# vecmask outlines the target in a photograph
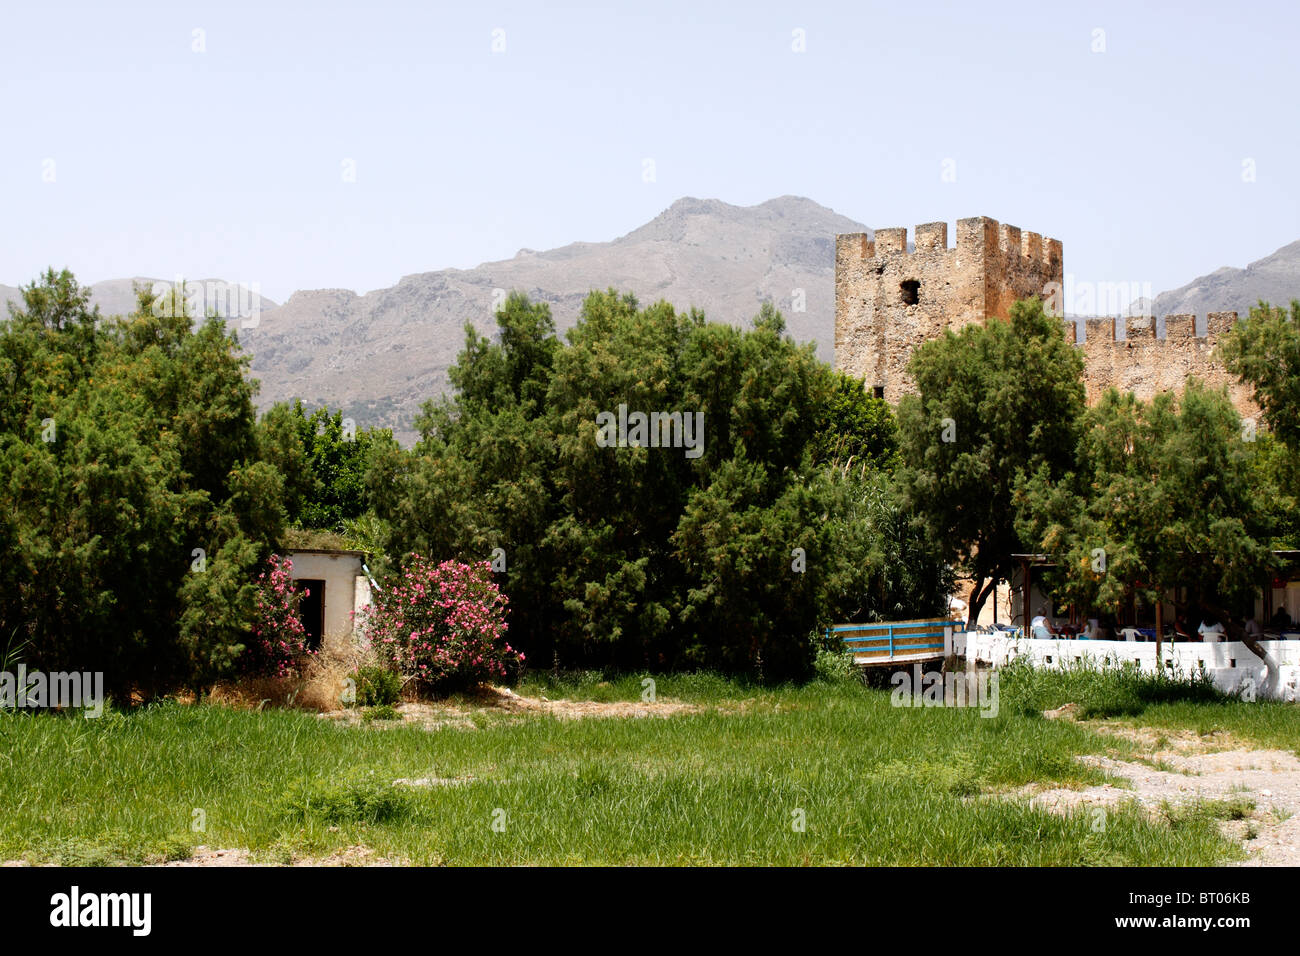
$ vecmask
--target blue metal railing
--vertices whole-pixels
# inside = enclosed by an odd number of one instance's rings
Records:
[[[826,627],[823,632],[828,639],[834,634],[840,634],[842,643],[853,653],[876,653],[887,650],[887,659],[892,659],[898,654],[912,654],[917,652],[943,650],[949,628],[955,631],[965,630],[963,622],[950,620],[926,621],[922,620],[855,625],[835,625]],[[938,643],[911,643],[919,639],[930,641],[938,639]]]

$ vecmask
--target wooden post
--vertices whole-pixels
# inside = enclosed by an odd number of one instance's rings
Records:
[[[1023,563],[1023,581],[1024,589],[1022,599],[1022,625],[1025,630],[1025,637],[1034,637],[1029,628],[1033,617],[1030,606],[1032,588],[1031,567],[1030,560],[1026,559]]]
[[[1163,635],[1163,589],[1158,589],[1157,593],[1156,614],[1156,648],[1158,672],[1163,675],[1162,643]]]

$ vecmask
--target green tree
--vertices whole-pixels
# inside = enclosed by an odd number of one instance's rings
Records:
[[[398,555],[413,552],[468,561],[496,559],[497,579],[511,596],[511,641],[539,659],[550,659],[556,608],[552,586],[553,557],[545,540],[545,530],[556,514],[554,481],[555,437],[543,419],[554,354],[560,349],[548,306],[512,292],[496,316],[499,334],[494,342],[466,324],[466,344],[449,376],[456,390],[454,397],[426,402],[416,424],[422,438],[410,453],[390,444],[375,450],[366,477],[366,490],[385,535],[385,552]]]
[[[0,373],[9,384],[0,401],[0,538],[0,630],[23,641],[29,665],[54,670],[102,670],[115,693],[136,688],[152,694],[184,682],[208,679],[240,652],[242,631],[206,592],[230,593],[229,581],[251,576],[255,562],[268,551],[282,525],[280,473],[256,457],[251,398],[254,391],[235,334],[213,317],[196,324],[186,310],[183,288],[161,297],[141,290],[135,313],[119,320],[101,317],[71,273],[49,271],[23,290],[23,300],[0,331]],[[188,613],[207,599],[207,614]]]
[[[767,304],[747,331],[707,321],[699,311],[680,313],[663,301],[642,309],[632,296],[611,291],[591,293],[564,343],[556,339],[548,308],[512,294],[497,317],[500,335],[489,340],[468,327],[465,346],[451,375],[457,394],[424,410],[416,449],[375,455],[366,481],[376,512],[392,531],[387,550],[482,561],[499,548],[507,566],[499,578],[510,597],[511,641],[537,661],[635,668],[707,666],[779,676],[804,672],[811,657],[810,631],[836,614],[881,613],[926,591],[893,586],[905,576],[909,587],[942,565],[931,555],[910,552],[907,572],[891,575],[857,548],[837,548],[833,530],[838,520],[862,541],[887,533],[856,514],[863,510],[825,465],[815,463],[815,447],[832,448],[840,427],[860,451],[852,467],[859,482],[890,454],[890,417],[815,358],[812,348],[792,342],[779,312]],[[607,447],[599,440],[601,416],[623,411],[703,416],[702,442],[695,447]],[[876,541],[877,555],[897,553]]]
[[[1012,496],[1018,478],[1044,470],[1057,478],[1069,468],[1077,442],[1078,422],[1084,408],[1083,361],[1077,350],[1065,340],[1060,320],[1047,315],[1037,298],[1012,304],[1008,319],[970,325],[917,347],[908,369],[918,391],[899,402],[900,453],[905,466],[899,472],[908,509],[914,512],[930,536],[974,583],[969,604],[969,622],[972,626],[998,581],[1009,576],[1014,566],[1010,555],[1021,550]]]
[[[1271,566],[1269,509],[1255,476],[1255,445],[1244,440],[1240,419],[1224,392],[1209,390],[1192,378],[1180,399],[1164,392],[1147,404],[1111,388],[1086,415],[1071,472],[1055,478],[1045,466],[1019,482],[1020,531],[1034,545],[1057,559],[1055,586],[1069,600],[1086,607],[1117,611],[1134,590],[1150,604],[1179,585],[1187,588],[1199,607],[1231,626],[1229,609],[1250,598]]]
[[[1262,410],[1267,424],[1293,452],[1300,451],[1300,298],[1292,302],[1289,310],[1262,302],[1252,309],[1246,319],[1237,323],[1223,339],[1218,351],[1228,370],[1253,387],[1256,401]]]
[[[838,370],[831,372],[833,383],[825,408],[825,418],[815,439],[812,451],[816,461],[846,465],[865,462],[874,467],[892,470],[898,462],[898,434],[896,420],[886,400],[872,397],[865,391],[865,382]]]
[[[1229,370],[1253,388],[1255,401],[1262,410],[1265,428],[1258,429],[1255,482],[1270,489],[1265,498],[1271,502],[1275,521],[1275,545],[1280,548],[1300,548],[1300,366],[1300,300],[1293,300],[1289,310],[1273,306],[1261,301],[1243,321],[1237,323],[1224,339],[1219,350],[1219,356]]]
[[[298,399],[291,404],[279,402],[264,414],[257,431],[259,453],[286,476],[285,505],[288,521],[298,528],[344,533],[348,522],[357,520],[367,511],[365,482],[370,458],[381,447],[396,447],[390,430],[358,428],[355,420],[343,417],[343,412],[319,408],[308,414]]]

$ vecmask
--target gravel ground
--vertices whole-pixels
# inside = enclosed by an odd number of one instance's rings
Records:
[[[1060,813],[1091,806],[1107,807],[1134,800],[1153,814],[1159,812],[1162,804],[1180,805],[1200,800],[1230,800],[1244,798],[1255,801],[1255,809],[1246,819],[1221,822],[1224,835],[1239,842],[1249,857],[1239,865],[1258,866],[1300,866],[1300,758],[1288,751],[1251,749],[1221,734],[1206,739],[1196,735],[1117,727],[1095,727],[1099,731],[1129,738],[1146,750],[1137,761],[1090,755],[1079,759],[1131,784],[1127,787],[1108,784],[1075,790],[1061,788],[1043,789],[1031,785],[1021,791],[1034,804]]]

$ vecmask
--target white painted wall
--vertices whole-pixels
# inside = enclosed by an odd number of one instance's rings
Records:
[[[323,642],[353,637],[352,613],[358,606],[359,581],[365,585],[363,606],[369,603],[369,585],[362,569],[362,559],[357,555],[288,551],[287,556],[292,562],[292,575],[293,580],[316,579],[325,581]]]
[[[370,646],[366,616],[372,597],[370,580],[363,570],[355,579],[355,590],[353,604],[354,637],[364,646]]]
[[[1263,662],[1241,642],[1209,643],[1164,643],[1161,650],[1167,673],[1189,674],[1204,668],[1217,688],[1229,693],[1239,693],[1252,678],[1257,696],[1293,701],[1300,700],[1300,639],[1259,641],[1269,660]],[[1135,662],[1141,671],[1155,674],[1157,666],[1155,642],[1141,642],[1019,638],[979,632],[956,632],[953,638],[953,650],[972,661],[998,667],[1020,657],[1026,657],[1036,666],[1052,668],[1083,658],[1090,658],[1095,662]]]

